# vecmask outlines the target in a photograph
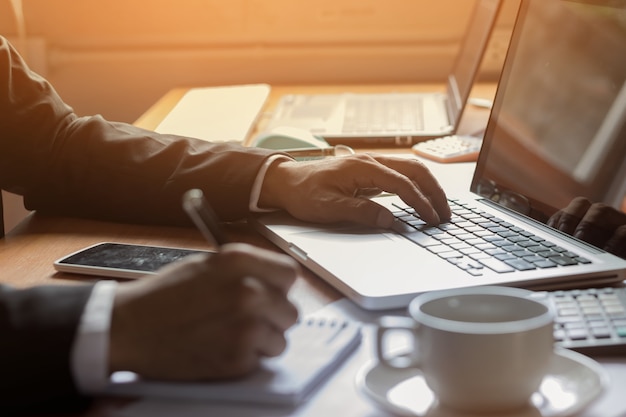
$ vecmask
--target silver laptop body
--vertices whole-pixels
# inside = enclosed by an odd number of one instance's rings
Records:
[[[451,202],[456,212],[451,223],[432,229],[416,224],[412,231],[399,220],[395,231],[368,229],[345,224],[318,226],[297,221],[281,213],[264,214],[250,221],[270,240],[362,307],[374,310],[403,307],[417,294],[429,291],[476,285],[504,285],[536,289],[547,289],[610,285],[625,281],[626,261],[545,225],[546,219],[578,195],[619,208],[626,199],[626,33],[621,22],[626,21],[624,6],[611,6],[597,0],[522,0],[510,47],[470,189]],[[470,230],[459,232],[450,241],[456,244],[456,254],[432,240],[447,240],[441,234],[462,225]],[[374,200],[400,214],[402,203],[396,196],[386,195]],[[510,254],[501,252],[513,248],[516,256],[526,253],[522,260],[506,259]],[[495,260],[477,257],[476,247],[491,254]],[[491,223],[480,223],[476,216],[489,218]],[[511,235],[512,231],[523,233],[522,238]],[[480,266],[472,269],[473,261]]]
[[[353,146],[360,145],[406,145],[455,133],[476,76],[500,7],[500,0],[478,0],[451,72],[447,78],[446,92],[385,93],[367,94],[346,92],[345,94],[303,94],[282,96],[267,126],[268,131],[281,126],[297,127],[309,130],[332,144],[340,143]]]

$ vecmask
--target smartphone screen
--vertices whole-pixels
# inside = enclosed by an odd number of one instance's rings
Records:
[[[62,272],[66,272],[122,278],[136,278],[148,274],[154,273],[163,266],[195,253],[208,253],[208,251],[192,249],[107,242],[103,242],[80,250],[54,262],[55,269]]]

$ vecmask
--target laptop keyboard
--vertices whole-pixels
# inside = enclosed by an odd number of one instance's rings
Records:
[[[392,97],[388,98],[376,97],[358,96],[347,99],[346,103],[343,129],[343,133],[374,133],[379,132],[383,133],[388,131],[399,132],[423,131],[423,102],[417,97]]]
[[[483,275],[485,271],[492,270],[499,273],[561,267],[591,263],[591,261],[534,234],[479,209],[453,200],[449,202],[452,210],[452,217],[450,222],[431,227],[420,219],[411,207],[393,204],[398,208],[394,213],[397,220],[395,230],[410,240],[474,276]]]

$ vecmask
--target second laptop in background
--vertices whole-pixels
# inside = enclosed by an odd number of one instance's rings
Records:
[[[406,146],[432,138],[455,134],[477,74],[500,8],[500,0],[478,0],[453,67],[447,79],[445,92],[386,93],[367,94],[359,93],[285,95],[280,101],[267,127],[268,130],[283,126],[303,128],[322,137],[331,144],[344,144],[350,146],[379,146],[402,145]]]

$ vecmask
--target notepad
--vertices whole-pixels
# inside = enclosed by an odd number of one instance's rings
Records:
[[[328,319],[317,317],[303,320],[286,332],[288,347],[279,357],[263,359],[260,369],[243,379],[221,382],[170,382],[143,380],[135,374],[127,372],[115,373],[105,394],[123,396],[168,398],[173,399],[202,400],[255,403],[297,405],[310,396],[338,367],[361,342],[361,325],[353,322],[336,319]]]
[[[266,84],[247,84],[240,85],[193,88],[188,91],[155,129],[157,133],[172,134],[197,138],[213,142],[233,141],[244,142],[257,120],[270,93],[270,86]]]

